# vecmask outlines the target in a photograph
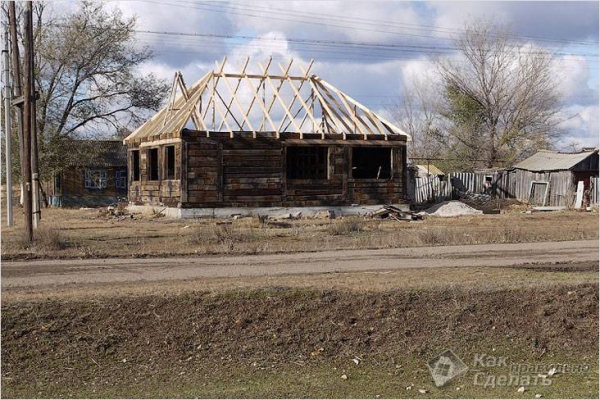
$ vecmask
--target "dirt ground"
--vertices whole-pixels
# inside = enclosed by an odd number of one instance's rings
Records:
[[[502,243],[520,243],[553,241],[598,239],[598,213],[570,211],[524,214],[525,206],[511,205],[502,214],[468,216],[449,218],[431,218],[421,221],[400,221],[363,218],[276,220],[261,221],[257,218],[246,218],[223,220],[204,219],[188,220],[173,220],[140,214],[116,217],[108,215],[101,210],[43,209],[41,229],[36,232],[36,246],[30,247],[24,241],[20,209],[15,208],[15,227],[6,228],[2,219],[2,260],[61,258],[66,259],[163,257],[197,255],[269,254],[350,249],[373,249]]]
[[[133,397],[307,398],[490,397],[561,398],[598,398],[598,286],[595,282],[504,288],[472,288],[445,286],[438,281],[438,286],[372,292],[283,287],[208,291],[199,285],[194,292],[95,297],[2,302],[2,397]],[[446,349],[452,349],[469,367],[469,371],[444,387],[435,387],[425,363]],[[540,371],[518,376],[530,380],[522,397],[516,385],[478,386],[476,376],[510,375],[511,365],[532,365]],[[532,382],[555,364],[579,365],[578,372],[554,375],[547,387]],[[505,358],[505,363],[481,366],[474,362],[480,353]],[[585,270],[571,273],[591,276]],[[561,273],[538,271],[542,274]]]
[[[257,219],[172,221],[161,218],[142,216],[116,218],[98,214],[98,210],[46,210],[35,248],[23,247],[20,226],[2,230],[1,397],[36,398],[536,398],[598,398],[598,213],[569,212],[524,214],[518,209],[501,214],[406,222],[361,219],[261,221]],[[441,388],[435,386],[426,362],[449,348],[468,366],[468,371]],[[549,367],[567,365],[577,368],[548,377]],[[475,362],[483,356],[504,362],[482,365]],[[514,378],[514,365],[530,368]],[[102,279],[114,273],[128,279]],[[524,381],[525,393],[517,391]]]
[[[2,269],[2,287],[4,294],[21,288],[52,292],[58,287],[66,284],[75,285],[103,284],[110,285],[121,282],[177,281],[200,278],[246,277],[309,274],[321,274],[360,271],[393,271],[401,269],[434,269],[456,267],[504,267],[553,263],[598,263],[599,244],[597,240],[553,242],[429,247],[370,250],[341,250],[306,253],[250,255],[246,256],[198,256],[182,258],[61,260],[35,260],[4,262]]]

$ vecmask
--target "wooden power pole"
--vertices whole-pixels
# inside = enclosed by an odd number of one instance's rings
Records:
[[[28,77],[29,85],[28,83],[29,90],[28,94],[29,98],[30,128],[31,158],[32,188],[32,211],[33,215],[32,220],[33,228],[38,229],[41,215],[40,200],[40,188],[38,164],[38,149],[36,107],[35,68],[34,36],[33,35],[33,18],[32,1],[27,1],[25,17],[26,30],[25,35],[27,57],[25,61],[27,66]]]
[[[8,26],[7,24],[4,34],[5,47],[2,51],[3,55],[3,72],[4,88],[5,134],[6,152],[5,150],[6,173],[6,198],[7,226],[13,226],[13,206],[12,202],[13,198],[12,185],[12,171],[11,148],[11,104],[12,92],[10,80],[9,60],[8,41]]]
[[[29,61],[31,52],[29,36],[32,35],[32,28],[31,24],[32,18],[31,2],[28,2],[25,13],[24,32],[25,68],[23,97],[20,96],[20,84],[21,80],[16,19],[15,2],[9,2],[9,16],[11,28],[11,33],[13,56],[13,70],[16,97],[13,103],[18,106],[21,116],[22,140],[21,173],[23,185],[23,208],[25,220],[25,234],[27,240],[31,243],[33,242],[32,209],[31,138],[31,83],[30,78],[32,74],[30,71],[31,66]]]
[[[15,2],[13,1],[8,2],[9,8],[9,24],[11,47],[11,69],[13,80],[12,82],[13,86],[13,100],[12,105],[17,105],[17,130],[19,142],[19,155],[21,160],[23,157],[23,128],[22,121],[23,117],[22,100],[22,87],[21,68],[18,41],[16,17]],[[21,179],[21,191],[22,193],[24,184]]]

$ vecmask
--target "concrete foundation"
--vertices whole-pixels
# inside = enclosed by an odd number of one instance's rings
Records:
[[[146,206],[129,205],[127,210],[131,213],[153,214],[161,212],[168,218],[179,219],[212,218],[230,218],[236,216],[251,216],[266,215],[271,218],[296,218],[305,217],[312,218],[318,215],[328,214],[332,217],[349,216],[358,216],[367,214],[381,209],[383,205],[359,206],[306,207],[295,207],[291,208],[279,207],[261,207],[253,208],[249,207],[215,208],[194,208],[188,209],[172,207]],[[395,204],[394,206],[406,211],[410,211],[408,204]]]

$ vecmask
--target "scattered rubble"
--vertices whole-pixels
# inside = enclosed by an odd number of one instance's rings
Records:
[[[367,215],[373,218],[388,219],[400,221],[411,221],[423,219],[423,215],[409,211],[401,210],[401,209],[391,205],[384,205],[382,208]]]
[[[120,203],[116,206],[112,205],[110,206],[99,208],[97,216],[99,218],[111,218],[119,220],[134,219],[134,215],[129,213],[126,206]]]

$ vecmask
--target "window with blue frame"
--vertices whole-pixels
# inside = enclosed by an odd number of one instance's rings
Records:
[[[115,187],[118,189],[127,189],[127,171],[125,170],[117,170],[115,173]]]
[[[84,175],[84,184],[85,188],[92,189],[105,189],[107,186],[107,170],[96,170],[86,169]]]

